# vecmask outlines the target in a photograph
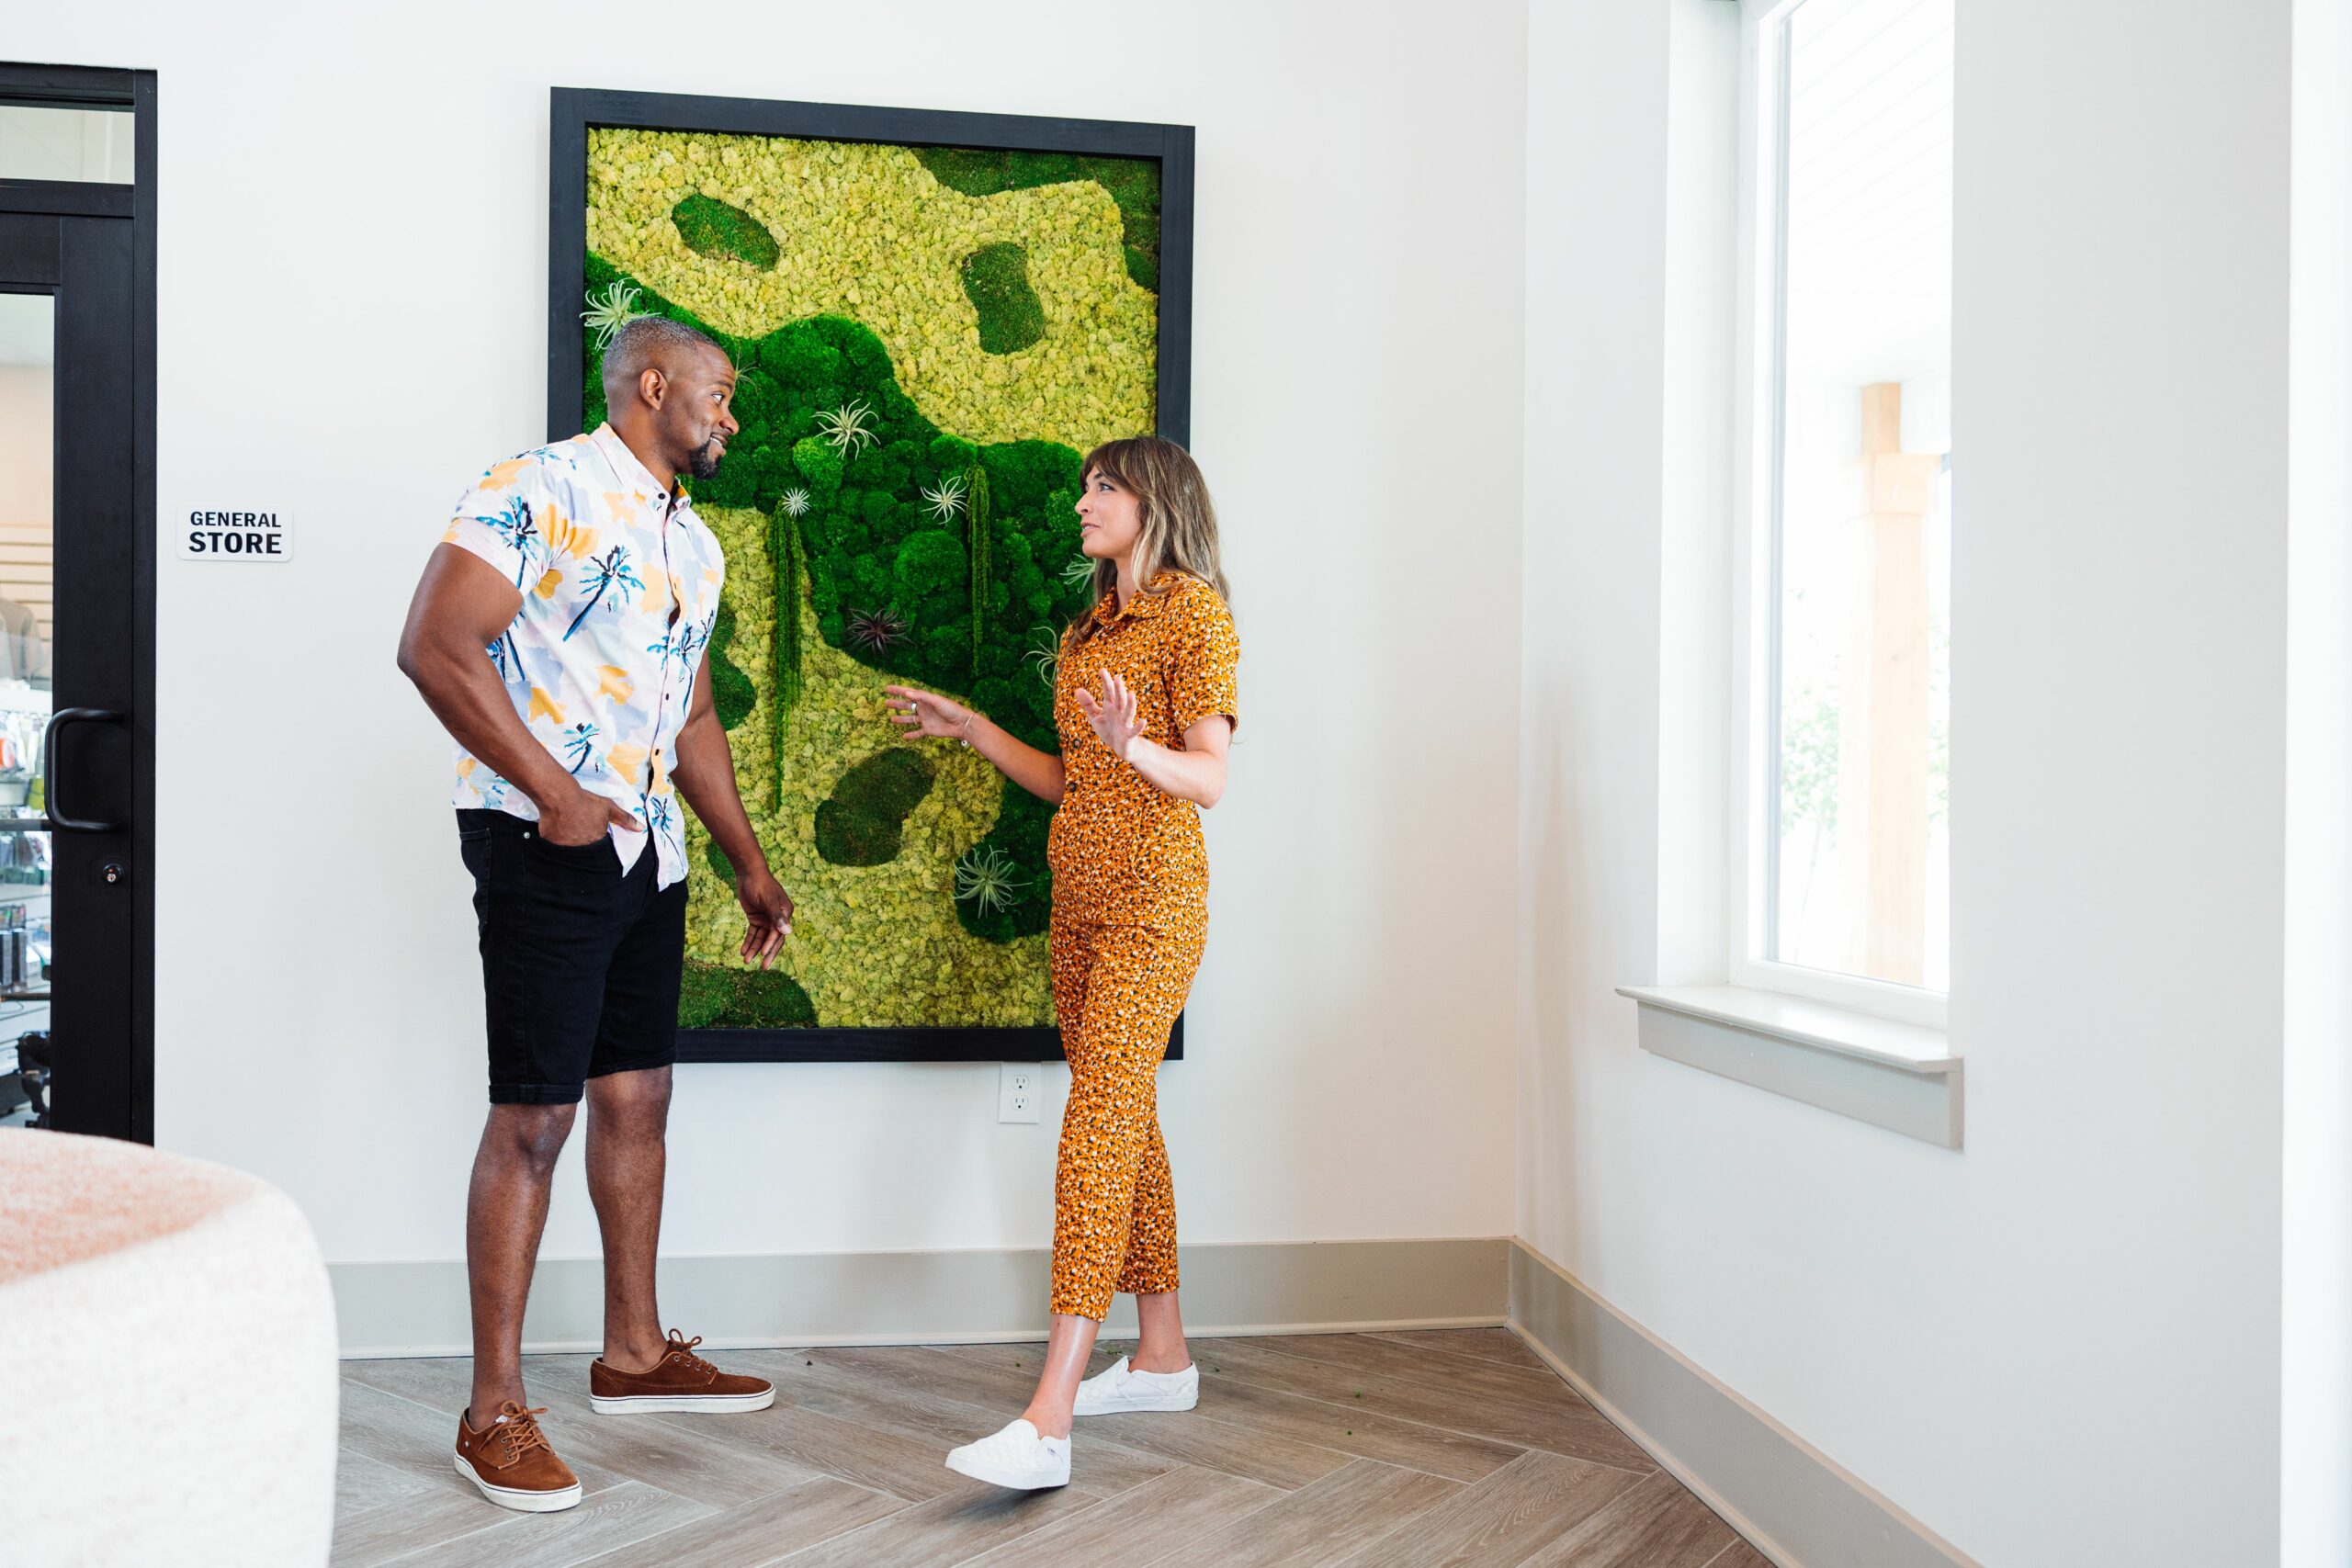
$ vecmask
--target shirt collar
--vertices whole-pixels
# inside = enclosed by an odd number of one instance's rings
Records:
[[[605,456],[622,483],[641,489],[650,496],[664,496],[674,502],[684,498],[684,484],[668,492],[607,422],[592,434],[590,439]]]
[[[1172,570],[1163,570],[1152,581],[1147,589],[1134,595],[1124,607],[1119,605],[1115,586],[1106,593],[1094,608],[1093,615],[1098,625],[1107,627],[1126,617],[1146,618],[1158,615],[1165,606],[1169,592],[1178,581],[1180,574]]]

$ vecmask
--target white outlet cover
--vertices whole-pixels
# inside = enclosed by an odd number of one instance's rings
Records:
[[[1040,1120],[1039,1108],[1041,1072],[1038,1064],[1001,1064],[998,1121],[1006,1123],[1035,1123]]]

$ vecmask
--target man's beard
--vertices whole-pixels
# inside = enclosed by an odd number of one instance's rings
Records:
[[[719,465],[719,457],[714,455],[714,450],[718,445],[718,438],[714,436],[690,455],[688,462],[691,474],[695,479],[707,479],[714,476]]]

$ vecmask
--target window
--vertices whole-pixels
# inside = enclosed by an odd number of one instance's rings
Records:
[[[1954,470],[1951,435],[1953,0],[1748,0],[1747,160],[1751,310],[1748,518],[1738,753],[1744,760],[1733,979],[1937,1024],[1948,987],[1950,555]]]
[[[0,104],[0,178],[131,184],[135,181],[133,115],[129,107]]]

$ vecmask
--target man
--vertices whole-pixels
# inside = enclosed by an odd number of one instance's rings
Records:
[[[687,861],[675,795],[682,794],[731,863],[748,927],[741,955],[765,966],[789,933],[792,904],[767,865],[741,802],[727,740],[713,708],[707,648],[719,606],[723,565],[718,541],[691,510],[679,475],[711,476],[738,427],[729,412],[735,372],[715,343],[683,324],[646,316],[621,327],[604,357],[609,423],[596,431],[495,465],[464,499],[418,585],[398,660],[458,743],[456,800],[461,853],[473,877],[488,1017],[490,1112],[473,1166],[466,1226],[474,1351],[471,1399],[457,1437],[457,1467],[494,1504],[533,1513],[573,1506],[582,1492],[527,1406],[519,1367],[521,1324],[558,1157],[584,1093],[589,1108],[587,1177],[602,1235],[605,1288],[603,1356],[590,1368],[590,1393],[598,1412],[754,1410],[774,1401],[770,1383],[718,1372],[674,1329],[665,1339],[655,1301],[655,1269],[684,941]]]

